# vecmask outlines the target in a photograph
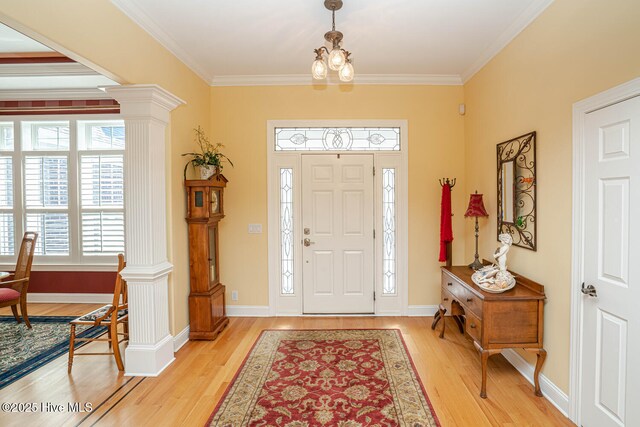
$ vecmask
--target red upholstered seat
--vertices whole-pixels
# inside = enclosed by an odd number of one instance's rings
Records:
[[[0,288],[0,302],[15,300],[20,298],[20,293],[13,289],[5,288]]]

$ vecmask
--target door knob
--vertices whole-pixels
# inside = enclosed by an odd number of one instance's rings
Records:
[[[309,238],[305,238],[303,241],[304,246],[308,247],[309,246],[312,244],[316,243],[314,242],[312,242]]]
[[[581,287],[581,291],[582,293],[591,297],[597,297],[597,293],[596,289],[592,284],[585,286],[585,283],[583,282]]]

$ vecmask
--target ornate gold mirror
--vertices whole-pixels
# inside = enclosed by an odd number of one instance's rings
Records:
[[[513,245],[536,251],[536,180],[535,165],[536,161],[535,152],[536,133],[535,131],[504,142],[497,145],[497,189],[498,197],[497,234],[508,233],[512,235]]]

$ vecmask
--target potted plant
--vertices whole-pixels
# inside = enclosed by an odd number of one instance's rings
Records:
[[[221,143],[212,144],[199,125],[198,128],[194,129],[195,135],[195,140],[200,148],[200,152],[183,153],[182,156],[191,156],[189,162],[185,165],[184,174],[185,179],[188,166],[191,165],[195,168],[199,167],[200,179],[209,179],[211,176],[220,174],[223,168],[223,162],[226,161],[233,167],[232,161],[219,150],[224,147]]]

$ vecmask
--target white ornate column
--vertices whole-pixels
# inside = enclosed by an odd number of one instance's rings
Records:
[[[170,111],[185,102],[156,85],[132,85],[106,88],[106,92],[120,103],[121,114],[125,122],[125,208],[126,230],[126,266],[121,275],[128,282],[129,316],[129,343],[125,353],[125,373],[129,376],[156,376],[174,360],[173,338],[169,331],[168,300],[168,276],[174,267],[167,260],[166,182],[165,177],[168,166],[166,162],[165,131],[170,119]]]

